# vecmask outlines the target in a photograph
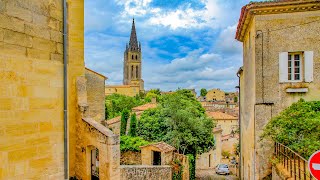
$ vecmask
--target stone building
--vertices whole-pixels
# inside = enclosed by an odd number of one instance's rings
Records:
[[[210,150],[211,151],[201,154],[197,155],[196,162],[196,169],[197,171],[202,170],[206,170],[210,169],[214,170],[215,167],[220,163],[222,158],[221,153],[222,153],[221,138],[222,129],[220,128],[214,128],[212,131],[213,135],[214,133],[215,144],[215,148]]]
[[[90,108],[88,114],[88,115],[94,119],[98,122],[104,121],[105,119],[105,101],[103,101],[105,98],[105,82],[107,79],[107,77],[88,68],[85,68],[85,76],[87,80],[87,91],[91,93],[87,94],[88,101],[88,105]]]
[[[302,98],[306,100],[320,100],[320,36],[319,32],[320,26],[320,5],[318,0],[278,0],[280,1],[253,2],[243,7],[241,13],[236,35],[236,39],[243,43],[243,66],[238,73],[240,77],[240,119],[241,123],[240,127],[240,141],[246,141],[241,144],[240,156],[241,166],[241,178],[246,180],[251,179],[262,179],[271,173],[271,166],[269,159],[272,154],[273,150],[272,142],[263,141],[259,141],[261,132],[268,121],[273,117],[277,115],[288,106]]]
[[[212,89],[210,90],[209,90],[206,96],[206,101],[225,101],[225,92],[219,89]]]
[[[135,24],[134,19],[133,19],[131,32],[129,44],[126,45],[126,48],[124,54],[123,76],[123,85],[107,85],[106,88],[106,95],[110,95],[115,93],[130,96],[134,96],[138,94],[140,93],[138,92],[144,92],[144,82],[142,78],[142,61],[141,44],[137,39]]]
[[[223,112],[215,111],[206,111],[207,116],[215,120],[217,124],[216,123],[216,127],[221,128],[222,130],[222,135],[234,134],[238,129],[239,127],[239,123],[238,118],[237,116],[233,116]]]
[[[74,177],[81,179],[91,179],[92,174],[98,176],[102,179],[120,179],[119,156],[119,136],[115,135],[107,128],[98,122],[104,117],[101,108],[103,98],[98,103],[94,102],[104,93],[99,87],[99,92],[91,93],[98,90],[91,86],[99,83],[100,88],[105,83],[101,81],[94,83],[89,82],[91,78],[96,79],[102,78],[92,76],[91,72],[86,76],[84,64],[84,0],[65,1],[61,0],[14,0],[6,1],[0,0],[0,77],[1,81],[0,90],[0,157],[1,161],[0,168],[0,179],[67,179]],[[94,166],[90,166],[93,161],[100,161]],[[64,12],[68,12],[68,16]]]

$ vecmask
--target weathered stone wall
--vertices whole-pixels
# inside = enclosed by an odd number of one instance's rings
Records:
[[[284,180],[289,179],[291,178],[289,172],[286,172],[288,171],[284,168],[283,167],[281,164],[274,164],[276,165],[272,165],[272,180]]]
[[[127,166],[124,165],[120,167],[121,176],[121,180],[167,180],[172,180],[172,170],[171,166],[149,166],[145,165]]]
[[[120,163],[122,165],[139,165],[143,164],[141,162],[141,153],[139,152],[128,151],[126,152],[121,152]]]
[[[0,7],[0,117],[0,157],[1,161],[0,166],[0,179],[63,179],[63,95],[62,20],[62,1],[56,0],[49,1],[41,0],[0,0]],[[84,60],[76,58],[78,61]]]
[[[190,178],[189,165],[189,161],[188,156],[182,154],[174,153],[173,157],[173,161],[174,160],[178,159],[181,163],[183,167],[182,179],[185,180],[189,180]]]
[[[213,90],[209,90],[206,96],[206,101],[213,101],[211,100],[220,101],[225,101],[225,92],[224,92],[219,89],[211,89]]]
[[[260,142],[259,139],[263,129],[270,119],[278,114],[287,107],[301,98],[308,100],[319,100],[320,78],[320,46],[318,42],[320,38],[318,31],[320,27],[319,18],[320,20],[320,11],[314,11],[310,12],[303,12],[287,13],[268,15],[258,15],[254,17],[248,29],[244,39],[244,71],[242,76],[243,82],[241,85],[241,120],[242,132],[241,136],[245,143],[242,143],[242,174],[245,179],[261,179],[271,173],[271,165],[268,161],[272,153],[272,143],[265,141]],[[304,82],[292,83],[279,83],[279,52],[302,52],[304,51],[314,51],[313,64],[313,82],[309,83]],[[286,88],[298,88],[301,87],[309,88],[307,93],[287,93]],[[260,31],[264,34],[257,35]]]
[[[85,76],[87,80],[87,90],[88,106],[90,107],[88,110],[88,116],[94,119],[98,122],[100,122],[105,119],[105,77],[102,76],[95,73],[90,70],[86,69],[85,74]]]
[[[156,151],[160,152],[158,151],[160,150],[153,146],[148,146],[141,149],[142,165],[153,165],[153,159],[152,151]],[[171,162],[173,158],[173,151],[169,151],[167,152],[161,152],[161,165],[169,165]]]
[[[99,175],[100,179],[112,180],[113,179],[120,179],[120,139],[118,135],[116,135],[110,130],[98,122],[88,116],[87,111],[90,107],[87,102],[87,80],[83,77],[77,77],[77,100],[79,109],[79,115],[76,123],[76,127],[78,135],[76,140],[75,169],[75,175],[78,179],[89,180],[91,179],[91,150],[97,148],[99,151]]]
[[[113,94],[119,94],[134,97],[132,96],[136,96],[140,91],[140,87],[135,85],[122,85],[114,86],[110,85],[112,86],[107,85],[105,88],[105,95],[107,96]]]

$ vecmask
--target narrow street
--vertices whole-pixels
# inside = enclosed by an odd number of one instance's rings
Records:
[[[238,180],[239,178],[234,175],[220,175],[216,174],[214,170],[197,170],[196,176],[196,180]]]

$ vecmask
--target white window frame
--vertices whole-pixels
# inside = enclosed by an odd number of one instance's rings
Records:
[[[302,52],[289,52],[288,55],[288,72],[287,77],[288,75],[288,80],[286,81],[291,82],[302,82],[304,79],[303,69],[302,67],[304,66],[303,59],[304,59],[303,54]],[[295,79],[295,76],[297,73],[295,73],[295,67],[296,69],[295,63],[296,59],[295,61],[295,55],[299,55],[299,73],[300,79],[298,80]],[[289,56],[291,56],[291,67],[289,67]],[[291,80],[289,80],[289,74],[291,74]],[[289,68],[291,68],[291,72],[289,72]]]

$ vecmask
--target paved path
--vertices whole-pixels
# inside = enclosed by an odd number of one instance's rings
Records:
[[[238,180],[239,178],[233,175],[217,175],[214,170],[197,170],[196,175],[196,180]]]

